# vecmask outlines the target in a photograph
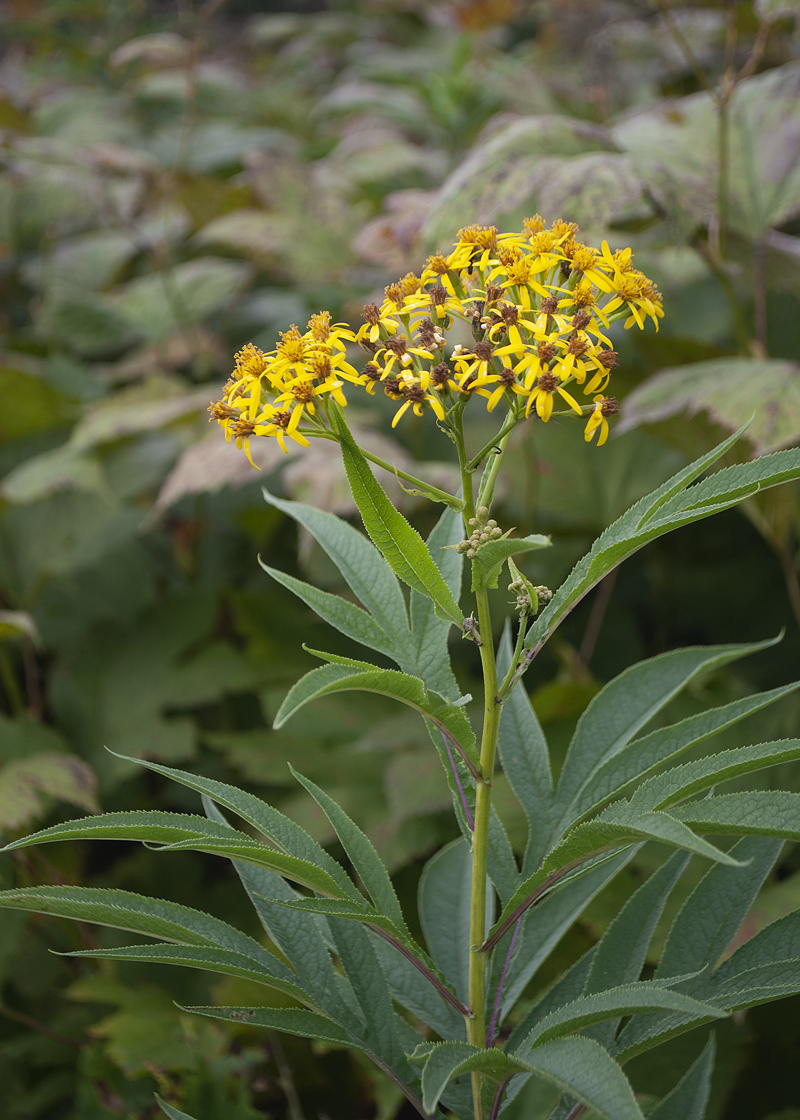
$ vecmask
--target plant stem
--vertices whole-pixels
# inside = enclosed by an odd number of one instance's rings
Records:
[[[486,927],[487,867],[492,784],[501,706],[498,696],[498,686],[489,600],[486,588],[475,591],[484,691],[484,710],[480,757],[482,780],[476,781],[476,798],[473,837],[470,918],[469,1001],[470,1015],[466,1021],[468,1041],[482,1049],[486,1047],[486,984],[487,954],[476,951],[485,941]],[[472,477],[476,460],[468,460],[461,425],[457,424],[454,432],[462,478],[465,527],[469,533],[469,519],[475,516]],[[500,450],[486,473],[480,489],[490,503],[494,483],[511,428],[502,434]],[[483,1120],[482,1076],[476,1072],[471,1077],[475,1120]]]
[[[450,494],[399,468],[361,446],[360,451],[366,459],[390,473],[409,482],[419,488],[433,500],[443,502],[455,508],[461,508],[461,502]],[[299,433],[316,438],[323,438],[339,443],[337,435],[322,428],[313,429],[298,429]]]
[[[473,470],[477,468],[483,460],[492,450],[495,447],[508,437],[519,421],[519,418],[513,411],[506,420],[504,424],[498,432],[467,464],[468,470]]]
[[[497,441],[495,445],[497,449],[490,463],[484,471],[479,489],[478,506],[491,506],[496,481],[505,451],[514,427],[509,427],[501,439]]]

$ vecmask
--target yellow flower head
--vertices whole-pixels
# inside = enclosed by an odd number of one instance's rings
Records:
[[[523,218],[523,227],[525,232],[529,238],[533,238],[537,234],[541,232],[545,227],[544,219],[539,214],[535,214],[532,218]]]
[[[430,255],[420,276],[411,271],[385,289],[385,297],[364,306],[362,326],[355,332],[322,309],[310,318],[304,334],[294,325],[281,334],[275,350],[267,353],[248,343],[235,356],[235,368],[219,399],[209,405],[209,415],[249,456],[251,439],[263,436],[276,438],[285,451],[287,438],[306,446],[310,435],[330,437],[335,429],[331,409],[348,405],[344,390],[356,385],[371,396],[379,384],[398,406],[392,422],[429,411],[454,435],[471,398],[480,397],[488,410],[505,410],[504,428],[534,416],[542,422],[571,413],[585,416],[585,438],[602,445],[608,437],[608,418],[618,410],[615,399],[605,395],[618,358],[607,333],[614,321],[643,328],[648,317],[657,327],[664,308],[656,286],[634,266],[630,248],[611,250],[605,240],[598,249],[577,240],[577,224],[559,219],[548,226],[539,214],[524,220],[522,231],[500,233],[495,226],[469,225],[461,229],[451,252]],[[360,372],[348,361],[348,344],[357,343],[368,357]],[[578,388],[593,402],[582,406],[573,395]]]
[[[308,323],[308,328],[314,340],[318,342],[325,342],[331,337],[331,317],[329,311],[322,311],[312,315]]]
[[[278,354],[289,363],[293,364],[302,362],[305,352],[305,344],[303,338],[296,325],[292,325],[287,332],[279,332],[281,340],[277,348]]]
[[[268,366],[268,359],[264,352],[251,343],[247,343],[235,356],[236,378],[249,377],[258,377],[266,371]]]

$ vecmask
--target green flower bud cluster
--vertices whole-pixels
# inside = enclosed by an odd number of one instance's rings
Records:
[[[481,505],[476,512],[476,516],[468,520],[468,525],[472,532],[470,537],[460,542],[456,547],[456,551],[466,555],[470,558],[474,557],[481,546],[491,540],[499,539],[503,535],[495,519],[489,519],[489,511],[487,507]]]
[[[536,615],[546,603],[553,598],[553,591],[543,585],[533,586],[519,573],[508,586],[508,590],[516,595],[516,607],[521,614],[527,614]]]

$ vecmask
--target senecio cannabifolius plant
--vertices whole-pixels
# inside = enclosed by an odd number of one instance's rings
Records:
[[[323,790],[298,773],[297,779],[327,814],[355,873],[355,879],[298,825],[260,799],[224,783],[145,761],[141,764],[200,793],[205,815],[140,812],[113,813],[58,825],[8,845],[6,850],[73,838],[140,840],[166,851],[195,849],[230,858],[279,956],[219,919],[183,906],[119,890],[58,886],[0,892],[0,905],[69,917],[145,934],[156,942],[73,955],[187,965],[253,980],[293,998],[294,1007],[201,1007],[197,1014],[297,1034],[365,1052],[423,1117],[496,1120],[531,1079],[545,1094],[561,1093],[550,1120],[592,1113],[608,1120],[643,1120],[623,1067],[628,1058],[740,1009],[800,991],[800,912],[774,922],[719,963],[786,840],[800,840],[800,795],[780,791],[716,793],[712,787],[740,775],[800,757],[800,739],[761,743],[675,764],[681,753],[794,690],[798,683],[744,698],[648,732],[649,721],[693,678],[771,643],[678,649],[630,667],[598,692],[578,722],[557,783],[553,781],[547,744],[522,684],[523,673],[568,611],[622,559],[665,532],[731,507],[761,488],[800,478],[800,450],[787,450],[702,477],[736,440],[732,437],[639,501],[601,535],[555,594],[529,583],[512,558],[550,544],[542,535],[514,538],[491,517],[495,484],[509,438],[518,424],[581,416],[587,440],[605,441],[616,401],[605,393],[617,359],[606,331],[615,320],[641,328],[663,315],[659,295],[625,250],[593,249],[577,241],[575,225],[536,218],[515,235],[477,226],[462,230],[453,251],[389,287],[382,305],[368,305],[357,334],[318,313],[303,334],[293,326],[270,354],[245,345],[212,416],[248,455],[253,438],[337,440],[367,536],[330,513],[265,494],[266,499],[309,531],[338,567],[361,606],[272,569],[265,569],[341,632],[396,663],[397,670],[330,654],[291,689],[275,719],[278,727],[317,696],[359,690],[389,696],[419,712],[444,768],[462,836],[428,861],[418,891],[424,947],[410,933],[387,871],[365,834]],[[348,393],[381,389],[398,405],[394,419],[430,411],[457,453],[462,488],[451,495],[404,471],[395,473],[445,509],[426,543],[391,504],[367,462],[393,468],[357,445],[344,419]],[[518,1004],[535,972],[583,909],[649,839],[675,852],[629,899],[600,940],[534,1003]],[[713,1038],[673,1090],[649,1114],[652,1120],[702,1120],[713,1062]],[[453,628],[476,645],[484,676],[482,730],[476,740],[449,659],[447,642]],[[710,867],[676,916],[652,979],[640,979],[654,928],[692,853]],[[492,781],[501,765],[528,818],[529,836],[519,860],[492,805]],[[495,650],[489,597],[507,566],[515,618]],[[499,419],[496,436],[480,449],[469,448],[463,417],[476,397]],[[370,358],[360,372],[348,357],[347,344],[359,343]],[[713,844],[706,836],[743,836],[733,846]],[[467,560],[471,597],[462,595],[462,567]],[[224,809],[245,821],[252,831],[232,826]],[[161,1102],[168,1116],[186,1115]]]

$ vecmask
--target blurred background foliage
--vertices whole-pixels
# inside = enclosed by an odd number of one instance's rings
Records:
[[[143,807],[195,810],[194,796],[104,751],[157,758],[250,787],[331,843],[326,820],[290,779],[287,761],[320,783],[362,824],[393,871],[410,917],[423,861],[455,832],[446,785],[420,725],[377,698],[322,700],[278,733],[269,727],[282,693],[311,662],[299,643],[353,651],[258,568],[256,554],[332,589],[338,577],[314,543],[260,498],[261,485],[349,516],[354,510],[332,445],[285,457],[272,445],[257,448],[260,475],[206,423],[205,411],[246,340],[270,349],[277,333],[322,307],[356,325],[362,305],[471,220],[512,226],[530,212],[580,221],[587,240],[629,244],[664,291],[666,316],[659,335],[617,332],[622,420],[606,448],[585,447],[580,428],[532,421],[519,431],[501,492],[504,522],[554,534],[554,548],[530,561],[528,575],[555,587],[597,533],[642,494],[757,411],[740,458],[795,444],[800,438],[800,10],[797,0],[686,3],[636,0],[388,0],[280,3],[276,0],[7,0],[0,72],[0,830],[9,837],[78,812]],[[154,1117],[153,1091],[204,1120],[333,1120],[405,1117],[392,1089],[355,1056],[190,1017],[180,1004],[263,1002],[266,990],[189,973],[59,958],[58,951],[106,943],[115,933],[6,912],[0,923],[0,1112],[11,1120],[102,1120]],[[780,646],[704,680],[673,704],[667,719],[793,679],[800,654],[799,493],[787,486],[649,547],[575,612],[527,680],[556,756],[598,685],[635,660],[678,645],[785,636]],[[192,853],[169,856],[110,844],[33,849],[1,862],[1,885],[41,882],[123,886],[206,908],[244,927],[252,920],[227,865]],[[798,1000],[751,1012],[717,1029],[720,1052],[711,1116],[726,1120],[796,1120],[800,1115]],[[366,446],[442,485],[453,479],[434,426],[415,420],[392,432],[378,397],[348,410]],[[589,945],[661,854],[645,850],[555,951],[530,996]],[[637,1089],[658,1095],[674,1083],[705,1042],[701,1030],[631,1067]],[[739,934],[740,939],[800,904],[800,858],[790,850]],[[800,733],[799,705],[789,700],[728,734],[721,745]],[[521,835],[520,810],[501,778],[497,797],[513,838]],[[478,692],[471,647],[454,650],[463,685]],[[435,517],[384,478],[423,530]],[[515,1117],[539,1117],[536,1101],[519,1100]],[[800,789],[800,772],[790,767],[775,783]]]

